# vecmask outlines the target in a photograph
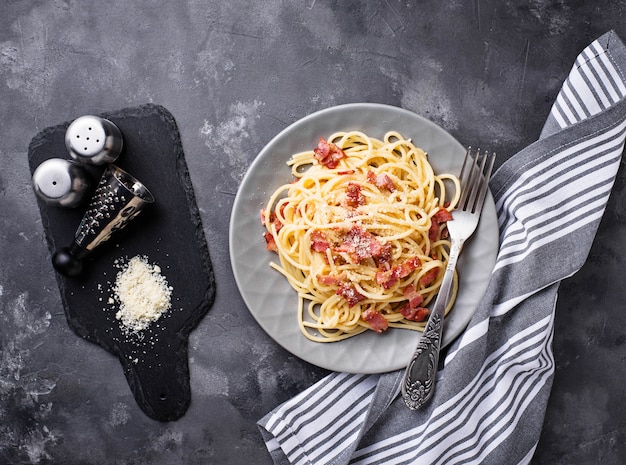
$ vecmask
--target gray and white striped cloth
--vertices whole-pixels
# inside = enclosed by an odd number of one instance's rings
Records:
[[[505,162],[493,176],[490,185],[496,204],[500,234],[500,249],[488,288],[466,331],[449,347],[433,398],[424,410],[409,411],[399,396],[402,371],[376,375],[333,373],[266,415],[258,424],[275,464],[527,464],[531,459],[538,442],[554,373],[554,361],[551,347],[555,307],[559,282],[579,270],[588,255],[618,169],[626,135],[626,47],[612,30],[593,42],[578,57],[557,98],[539,140]]]

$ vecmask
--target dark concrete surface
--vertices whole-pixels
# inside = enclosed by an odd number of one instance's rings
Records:
[[[270,464],[270,460],[254,423],[267,412],[323,376],[325,371],[296,359],[266,336],[247,311],[235,285],[229,262],[228,224],[231,205],[244,172],[264,144],[287,125],[316,110],[347,102],[379,102],[405,107],[440,124],[464,144],[488,146],[498,152],[501,162],[537,138],[551,105],[577,54],[590,42],[611,28],[626,40],[626,0],[575,1],[343,1],[167,1],[21,0],[0,3],[0,370],[0,464]],[[150,419],[136,406],[116,357],[74,335],[66,322],[30,180],[27,156],[28,143],[40,129],[87,114],[96,114],[148,103],[163,105],[176,117],[217,279],[215,304],[191,336],[189,345],[192,403],[186,415],[176,422],[162,423]],[[626,464],[626,410],[623,384],[626,374],[625,270],[626,219],[622,206],[626,176],[622,169],[586,267],[562,284],[557,311],[554,345],[557,368],[543,435],[532,464]]]

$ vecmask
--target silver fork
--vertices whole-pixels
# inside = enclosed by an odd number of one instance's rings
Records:
[[[471,147],[467,151],[460,174],[461,195],[457,207],[452,213],[453,220],[447,223],[451,243],[449,257],[442,283],[425,329],[419,340],[415,352],[406,369],[402,385],[402,396],[409,409],[418,409],[431,398],[434,391],[436,375],[442,338],[444,313],[448,303],[457,260],[464,243],[476,230],[486,194],[489,180],[495,159],[495,153],[481,153],[479,148],[473,157]]]

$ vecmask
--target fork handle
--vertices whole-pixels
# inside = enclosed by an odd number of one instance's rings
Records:
[[[452,240],[449,258],[439,292],[424,331],[418,342],[417,347],[406,369],[402,385],[402,396],[408,408],[414,410],[419,408],[430,399],[434,391],[435,383],[443,330],[443,321],[452,285],[457,260],[461,250],[463,241]]]

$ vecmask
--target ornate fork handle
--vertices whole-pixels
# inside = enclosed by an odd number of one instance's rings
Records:
[[[418,342],[417,348],[406,369],[402,386],[402,394],[407,407],[414,410],[419,408],[430,399],[434,391],[435,382],[442,338],[444,313],[448,302],[457,260],[464,240],[453,240],[451,244],[449,259],[438,295],[424,331]]]

